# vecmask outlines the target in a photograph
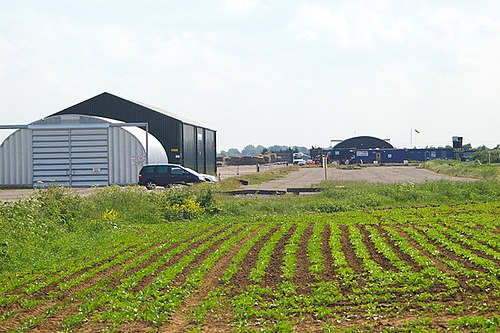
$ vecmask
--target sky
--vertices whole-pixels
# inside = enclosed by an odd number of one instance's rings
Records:
[[[193,120],[217,131],[217,151],[249,145],[330,146],[331,141],[366,135],[387,139],[397,148],[451,145],[453,136],[463,136],[464,143],[493,147],[500,143],[500,1],[494,0],[393,0],[342,1],[244,0],[143,0],[30,1],[0,0],[0,125],[27,124],[106,91],[124,98],[144,102]]]

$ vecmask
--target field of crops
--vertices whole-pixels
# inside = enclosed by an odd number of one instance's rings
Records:
[[[120,242],[81,261],[62,263],[52,270],[4,276],[0,284],[0,331],[104,331],[217,332],[232,331],[241,332],[266,330],[274,332],[344,331],[371,330],[412,331],[423,330],[496,331],[500,329],[500,203],[491,203],[399,209],[386,209],[328,214],[315,213],[265,218],[260,222],[189,222],[169,223],[132,229]]]

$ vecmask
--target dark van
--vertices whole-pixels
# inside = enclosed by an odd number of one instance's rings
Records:
[[[144,165],[139,173],[139,180],[138,184],[144,186],[148,189],[152,189],[156,186],[168,187],[174,184],[184,184],[208,181],[214,181],[213,176],[200,174],[195,171],[177,164],[157,164],[153,165]]]

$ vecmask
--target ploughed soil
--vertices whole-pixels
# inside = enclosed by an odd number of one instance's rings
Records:
[[[383,289],[375,292],[378,285],[360,253],[359,245],[351,243],[348,225],[326,224],[320,237],[324,270],[316,275],[312,275],[309,242],[312,236],[314,224],[310,223],[302,234],[295,254],[295,275],[291,281],[284,281],[282,269],[288,254],[284,251],[298,225],[293,224],[275,244],[261,280],[257,282],[249,278],[253,268],[257,266],[260,251],[281,226],[277,225],[255,242],[242,261],[237,271],[229,281],[223,282],[221,278],[244,245],[256,237],[263,224],[255,228],[220,257],[204,276],[199,286],[184,297],[166,321],[158,324],[144,321],[125,320],[117,325],[110,321],[102,320],[100,315],[112,309],[113,302],[101,305],[82,323],[70,329],[76,332],[95,332],[110,330],[129,332],[186,332],[198,330],[202,332],[230,332],[236,330],[258,331],[264,329],[279,331],[280,320],[300,332],[321,332],[326,327],[347,330],[355,328],[360,330],[379,331],[388,328],[407,328],[419,322],[429,329],[446,330],[452,321],[465,316],[483,316],[487,318],[498,316],[500,297],[489,288],[482,289],[471,283],[477,279],[469,274],[473,271],[488,277],[486,269],[432,240],[422,230],[414,229],[439,250],[439,254],[429,252],[424,245],[416,243],[403,229],[407,226],[390,225],[402,238],[422,256],[428,258],[441,273],[455,282],[448,285],[443,282],[433,283],[426,289],[418,288],[409,292],[404,282],[395,280],[391,284],[392,292],[388,296]],[[13,291],[8,295],[21,295],[18,301],[0,306],[0,331],[18,330],[48,332],[65,330],[66,319],[79,314],[86,300],[80,294],[106,280],[106,286],[102,288],[108,291],[117,287],[124,279],[154,263],[184,243],[191,244],[188,248],[173,255],[151,275],[144,277],[130,290],[140,298],[142,289],[147,287],[160,272],[179,262],[195,248],[221,234],[222,230],[206,228],[199,231],[208,235],[205,240],[194,241],[194,236],[188,236],[176,243],[168,243],[168,238],[143,249],[136,244],[84,270],[81,274],[103,265],[127,251],[137,251],[121,264],[114,265],[68,290],[61,291],[56,282],[31,295],[21,287]],[[355,225],[361,234],[363,252],[384,272],[402,274],[387,255],[378,251],[373,236],[363,225]],[[243,225],[196,256],[192,263],[172,278],[171,286],[181,286],[196,268],[202,264],[209,254],[216,252],[223,242],[243,231]],[[389,249],[416,274],[427,268],[419,266],[381,226],[374,225],[380,240],[386,243]],[[329,244],[333,228],[337,228],[340,238],[341,250],[347,261],[348,267],[336,267]],[[148,251],[158,250],[135,268],[119,274],[122,267]],[[475,255],[497,263],[490,255],[474,250]],[[337,298],[322,298],[324,292],[338,292]],[[378,297],[373,300],[363,299],[366,292]],[[346,269],[350,269],[350,278],[339,273]],[[285,315],[279,315],[281,305],[284,311],[290,311]],[[65,282],[78,275],[74,274],[64,279]],[[461,247],[470,251],[465,244],[457,242]],[[169,292],[170,286],[160,292]],[[497,282],[497,277],[488,275]]]

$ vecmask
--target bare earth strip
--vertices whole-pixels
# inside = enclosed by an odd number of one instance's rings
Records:
[[[192,297],[185,299],[179,308],[173,313],[171,322],[163,326],[160,330],[160,332],[183,332],[193,328],[193,326],[189,319],[189,315],[202,300],[207,296],[209,292],[217,289],[221,283],[219,279],[224,273],[230,265],[231,261],[243,244],[256,235],[259,229],[256,229],[248,236],[233,247],[230,252],[223,256],[209,272],[204,278],[204,282]],[[221,323],[221,328],[225,325]]]

